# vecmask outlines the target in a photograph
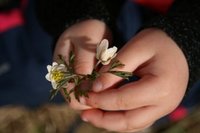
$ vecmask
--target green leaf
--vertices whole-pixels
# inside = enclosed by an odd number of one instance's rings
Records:
[[[74,95],[78,102],[80,102],[80,97],[79,99],[80,95],[81,95],[79,90],[81,89],[77,86],[75,89],[74,94]]]
[[[50,91],[50,95],[49,99],[50,101],[57,95],[58,91],[60,91],[61,88],[65,85],[67,85],[68,81],[67,79],[64,79],[60,81],[57,86],[57,89],[53,89]]]
[[[66,78],[58,82],[57,89],[58,90],[65,85],[65,86],[69,83],[67,82],[71,79]]]
[[[133,76],[132,72],[118,71],[108,71],[108,72],[120,77],[121,77],[128,80],[129,77]]]
[[[66,89],[67,88],[62,88],[68,102],[71,102],[71,98],[70,95],[71,91],[68,93]]]
[[[50,101],[57,95],[57,94],[59,90],[57,89],[54,89],[50,90],[49,102]]]
[[[75,55],[71,50],[69,58],[69,64],[74,64]]]
[[[74,92],[74,88],[70,90],[69,93],[70,94]]]
[[[68,71],[72,74],[76,73],[75,72],[74,68],[74,64],[75,54],[74,55],[73,51],[71,51],[69,56],[69,60]]]
[[[90,97],[88,95],[89,89],[82,89],[78,86],[75,88],[74,95],[78,102],[80,102],[80,97],[84,96],[85,97]]]
[[[93,74],[88,74],[87,76],[90,80],[94,80],[100,76],[100,75],[97,71],[93,70],[92,73]]]
[[[62,55],[58,55],[58,64],[66,64],[64,57]]]
[[[58,55],[58,64],[64,64],[66,67],[68,71],[72,72],[70,71],[71,69],[71,68],[66,62],[63,56],[62,55]]]
[[[75,86],[78,86],[80,83],[82,79],[81,80],[79,76],[74,77],[73,79]]]
[[[113,61],[111,65],[109,70],[111,70],[118,67],[121,67],[126,66],[120,62],[120,61],[116,59],[117,60]]]

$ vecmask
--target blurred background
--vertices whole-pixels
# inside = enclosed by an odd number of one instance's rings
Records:
[[[35,12],[35,5],[34,0],[0,0],[0,133],[108,133],[108,132],[94,127],[81,121],[78,115],[78,113],[70,109],[64,101],[64,100],[60,94],[52,102],[48,102],[49,92],[52,86],[46,81],[45,76],[47,72],[46,66],[52,62],[52,48],[53,40],[41,27],[38,22]],[[200,82],[198,82],[188,92],[180,106],[173,112],[160,120],[152,127],[144,131],[147,133],[197,133],[200,129],[200,111],[199,106],[200,98]],[[122,9],[117,23],[119,30],[123,37],[124,41],[129,40],[135,34],[142,24],[147,19],[151,17],[150,12],[155,15],[155,12],[148,10],[143,7],[136,4],[134,2],[126,1]]]
[[[48,82],[46,82],[45,76],[47,72],[46,68],[47,64],[51,64],[52,56],[52,38],[45,33],[40,26],[36,18],[35,10],[34,5],[34,0],[1,0],[0,7],[0,83],[1,87],[0,100],[0,105],[14,104],[17,105],[23,105],[31,107],[37,106],[48,102],[49,91],[51,87]],[[54,102],[63,102],[62,98],[57,97]]]

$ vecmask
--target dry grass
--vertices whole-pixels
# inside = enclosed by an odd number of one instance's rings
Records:
[[[71,109],[65,104],[63,105],[48,105],[32,110],[34,109],[29,109],[24,107],[16,106],[9,106],[1,107],[0,110],[0,133],[112,133],[101,129],[96,128],[91,125],[80,120],[78,113]],[[171,123],[162,128],[158,130],[154,130],[154,133],[196,133],[200,131],[200,109],[198,108],[193,111],[190,115],[183,120],[179,122],[175,123]],[[150,133],[150,131],[147,132]]]
[[[105,131],[94,127],[81,121],[78,114],[73,110],[71,109],[66,105],[47,105],[33,110],[24,107],[14,106],[9,106],[1,107],[0,110],[0,133],[73,133],[109,133]]]

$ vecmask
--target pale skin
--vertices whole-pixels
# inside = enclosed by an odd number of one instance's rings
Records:
[[[111,74],[104,74],[95,81],[92,88],[93,92],[89,93],[89,98],[82,98],[80,103],[73,99],[70,105],[73,109],[82,110],[81,116],[83,120],[89,122],[94,125],[111,131],[124,132],[135,132],[140,131],[150,126],[158,119],[172,112],[180,103],[185,93],[187,86],[189,74],[188,67],[185,57],[181,50],[173,40],[164,32],[155,28],[150,28],[142,31],[125,44],[118,52],[117,57],[121,62],[125,64],[125,67],[116,69],[118,70],[129,71],[140,77],[140,80],[120,86],[116,86],[122,79]],[[61,36],[57,43],[54,55],[61,54],[68,57],[70,49],[74,49],[76,57],[75,68],[77,73],[86,74],[91,72],[95,63],[95,55],[96,45],[104,38],[111,40],[111,33],[103,22],[96,20],[87,20],[76,24],[67,29]],[[105,71],[108,67],[107,65],[100,70]]]

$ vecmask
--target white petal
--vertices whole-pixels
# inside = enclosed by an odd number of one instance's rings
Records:
[[[110,59],[112,59],[115,54],[117,50],[117,47],[115,47],[107,49],[102,55],[101,58],[102,61],[106,61]]]
[[[50,72],[52,68],[52,66],[51,65],[47,65],[47,69],[49,73]]]
[[[117,51],[117,47],[114,46],[114,47],[107,49],[106,53],[108,53],[110,57],[113,57]]]
[[[116,57],[117,53],[116,53],[112,56],[111,60]]]
[[[65,65],[62,65],[62,64],[56,67],[58,68],[55,69],[62,71],[66,70],[66,69]]]
[[[104,65],[108,65],[109,64],[111,60],[108,60],[104,62],[100,62]]]
[[[60,64],[58,67],[63,69],[67,67],[63,64]]]
[[[107,39],[103,39],[97,47],[96,56],[97,59],[100,59],[101,54],[105,51],[106,51],[106,50],[108,47],[109,43]]]
[[[52,82],[52,85],[53,89],[57,89],[57,85],[56,82]]]
[[[65,67],[65,65],[63,64],[61,64],[58,66]]]
[[[50,73],[47,73],[45,77],[48,81],[51,81],[50,77]]]
[[[53,62],[52,65],[53,66],[55,66],[59,64],[57,62]]]

